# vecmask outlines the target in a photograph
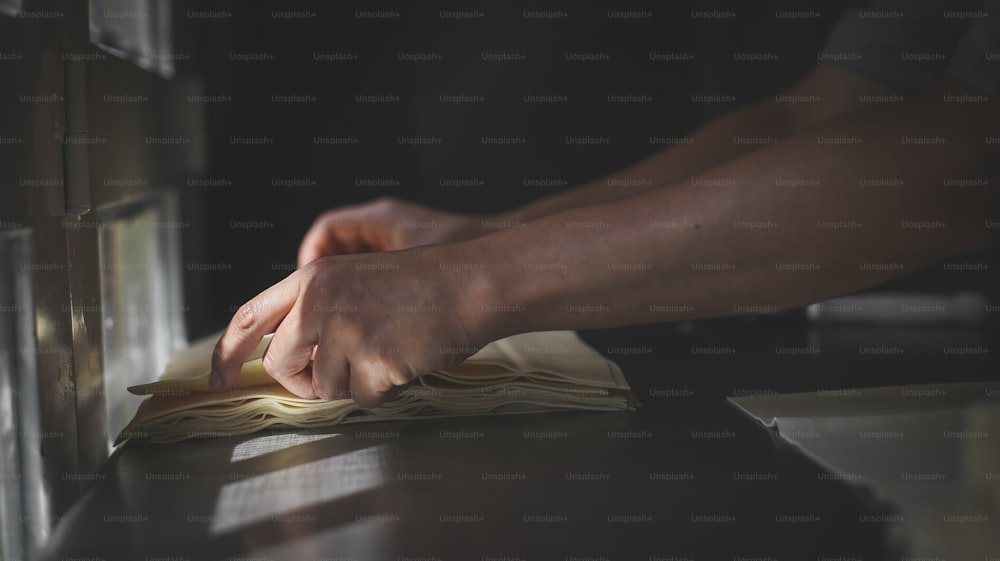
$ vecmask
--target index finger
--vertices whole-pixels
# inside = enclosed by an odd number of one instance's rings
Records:
[[[216,345],[212,357],[211,387],[216,390],[224,389],[232,384],[239,375],[242,364],[265,335],[274,331],[291,310],[297,299],[299,290],[298,274],[293,273],[287,277],[259,294],[239,308]]]

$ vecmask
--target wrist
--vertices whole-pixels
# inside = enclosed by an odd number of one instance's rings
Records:
[[[499,252],[492,235],[446,246],[443,254],[462,276],[460,284],[455,289],[457,318],[465,328],[473,345],[480,346],[504,337],[528,330],[524,323],[526,315],[524,307],[508,301],[511,291],[507,289],[516,271]]]

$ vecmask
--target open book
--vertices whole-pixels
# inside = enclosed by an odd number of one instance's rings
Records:
[[[263,368],[261,357],[271,337],[266,337],[243,365],[240,376],[232,388],[217,392],[210,390],[208,380],[213,349],[219,335],[206,338],[175,354],[158,382],[128,388],[133,394],[149,396],[139,407],[133,420],[119,435],[116,444],[133,437],[164,443],[192,438],[246,434],[274,426],[310,428],[370,421],[401,420],[418,418],[578,410],[621,411],[634,410],[638,405],[619,367],[587,346],[571,330],[521,334],[495,341],[452,368],[423,375],[389,401],[373,409],[361,409],[350,399],[326,401],[299,398],[272,379]]]

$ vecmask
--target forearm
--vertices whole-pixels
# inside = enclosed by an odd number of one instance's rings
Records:
[[[736,111],[713,121],[690,136],[684,137],[670,147],[659,151],[639,162],[609,176],[594,180],[567,191],[541,199],[502,215],[499,219],[511,223],[527,222],[553,213],[578,207],[600,204],[630,197],[683,180],[699,172],[749,151],[758,146],[757,142],[785,137],[795,126],[785,113],[782,105],[774,101],[766,101]]]
[[[997,150],[983,141],[997,120],[995,107],[988,119],[983,108],[941,103],[941,90],[912,101],[837,118],[681,182],[626,199],[557,213],[517,228],[476,239],[474,255],[483,263],[477,324],[492,336],[530,330],[607,327],[678,319],[731,315],[797,306],[865,288],[923,267],[954,253],[982,247],[990,241],[984,223],[996,209],[997,193],[995,187],[962,188],[946,185],[944,178],[985,177],[992,181]],[[917,146],[903,138],[945,138],[944,144]],[[825,139],[861,139],[859,144],[834,145]],[[868,181],[890,179],[889,185],[875,186]]]
[[[796,84],[785,91],[781,99],[768,99],[725,115],[706,125],[693,134],[621,171],[570,190],[540,200],[502,215],[499,219],[508,223],[522,223],[570,208],[595,205],[635,196],[652,189],[682,183],[698,173],[814,125],[826,119],[866,107],[859,100],[860,94],[883,95],[893,93],[888,88],[842,69],[834,65],[820,64]]]

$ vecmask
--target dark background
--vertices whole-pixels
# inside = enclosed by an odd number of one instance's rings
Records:
[[[179,74],[202,77],[206,95],[227,96],[227,101],[205,104],[208,176],[225,185],[189,186],[187,177],[177,178],[197,227],[185,230],[185,259],[229,265],[226,270],[184,272],[189,332],[194,337],[221,328],[240,304],[284,276],[294,266],[298,243],[316,215],[329,208],[390,195],[454,211],[492,214],[617,170],[663,147],[649,144],[649,136],[685,136],[716,116],[782,91],[814,65],[826,35],[850,2],[721,2],[509,4],[500,2],[475,6],[383,4],[371,8],[340,2],[284,2],[279,9],[310,12],[304,19],[275,19],[271,7],[231,2],[182,2],[176,8],[177,51],[191,55],[179,64]],[[991,286],[992,273],[941,272],[906,279],[903,286],[947,291],[952,286]],[[483,146],[480,136],[519,136],[528,141],[518,146]],[[611,144],[596,146],[566,145],[564,135],[607,137]],[[481,61],[481,52],[518,52],[527,59],[513,62]],[[400,145],[396,136],[436,136],[444,142],[430,146]],[[651,17],[621,21],[607,17],[609,8],[646,11]],[[777,54],[774,61],[734,62],[733,51]],[[649,95],[650,103],[608,104],[607,94]],[[565,52],[605,53],[608,61],[574,62],[565,60]],[[439,10],[481,11],[486,17],[457,20],[439,18]],[[822,15],[812,19],[777,19],[775,10],[811,10]],[[274,144],[250,147],[231,144],[230,136],[268,137]],[[398,61],[396,52],[436,53],[441,59],[424,62]],[[398,103],[355,103],[355,94],[395,95]],[[441,103],[439,94],[481,95],[482,103]],[[692,103],[691,94],[732,95],[734,103]],[[565,103],[524,103],[523,94],[564,95]],[[689,53],[692,61],[650,61],[649,52]],[[565,12],[565,19],[525,19],[523,9]],[[399,17],[372,20],[356,17],[360,8],[397,12]],[[314,145],[313,136],[356,138],[356,145]],[[336,62],[313,60],[313,53],[353,53],[357,60]],[[731,11],[737,17],[714,19],[692,18],[692,10]],[[442,187],[440,178],[478,179],[479,187]],[[357,186],[356,178],[394,179],[399,184],[389,187]],[[312,95],[314,102],[272,103],[271,95]],[[565,187],[527,187],[523,178],[558,179]],[[274,57],[262,62],[233,61],[230,53],[254,53]],[[309,180],[306,186],[274,186],[273,179]],[[266,222],[262,228],[234,228],[230,221]],[[192,17],[190,10],[222,12],[219,18]]]

